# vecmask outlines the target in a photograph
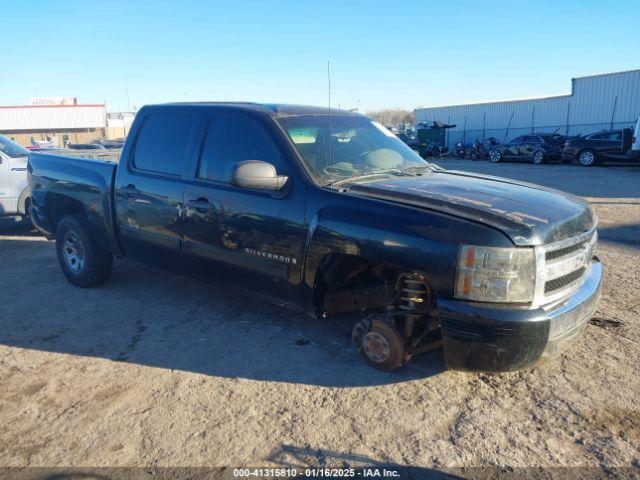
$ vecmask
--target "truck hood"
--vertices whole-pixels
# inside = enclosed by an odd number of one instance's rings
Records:
[[[409,177],[394,177],[350,184],[347,189],[349,193],[437,211],[487,225],[500,230],[519,246],[529,246],[546,244],[574,236],[589,230],[595,225],[596,219],[588,202],[570,194],[536,185],[502,178],[459,171],[440,170]]]

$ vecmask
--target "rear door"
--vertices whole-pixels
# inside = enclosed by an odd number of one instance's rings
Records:
[[[144,117],[133,146],[124,164],[119,165],[115,188],[116,220],[121,244],[127,256],[148,264],[177,271],[181,269],[182,217],[184,191],[183,172],[193,153],[201,117],[192,111],[176,109],[153,110]]]
[[[185,192],[185,229],[184,248],[186,264],[191,273],[208,280],[221,281],[251,289],[257,295],[265,295],[287,304],[298,305],[303,263],[302,252],[306,181],[298,176],[283,141],[264,119],[260,121],[252,114],[240,112],[227,112],[214,115],[207,122],[201,154],[195,164]],[[290,177],[281,191],[256,190],[237,187],[231,183],[234,170],[238,163],[247,160],[261,160],[274,165],[278,174]]]
[[[600,143],[600,153],[602,157],[608,158],[614,160],[625,160],[627,158],[622,149],[622,136],[621,131],[612,131],[606,133]]]

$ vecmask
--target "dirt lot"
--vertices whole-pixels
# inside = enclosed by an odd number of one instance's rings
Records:
[[[563,357],[536,370],[502,375],[473,374],[445,371],[438,351],[418,359],[400,372],[385,375],[363,365],[349,342],[349,328],[335,322],[315,322],[258,302],[231,287],[224,289],[119,260],[111,281],[100,289],[82,290],[68,285],[58,267],[53,244],[34,234],[11,228],[0,231],[0,466],[180,466],[341,465],[347,463],[418,465],[435,469],[464,465],[538,466],[640,466],[640,359],[640,168],[621,166],[589,169],[558,165],[541,166],[446,160],[439,162],[448,168],[473,170],[545,184],[588,197],[600,217],[600,256],[605,266],[604,289],[599,311],[577,343]]]

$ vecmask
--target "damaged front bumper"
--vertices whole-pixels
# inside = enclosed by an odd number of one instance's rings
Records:
[[[595,313],[600,293],[602,270],[600,262],[595,258],[590,267],[590,271],[581,287],[561,303],[532,309],[517,309],[512,306],[478,303],[438,298],[438,308],[441,318],[444,355],[447,367],[452,369],[494,372],[516,370],[533,366],[542,361],[555,357],[567,348],[582,331],[588,321]]]

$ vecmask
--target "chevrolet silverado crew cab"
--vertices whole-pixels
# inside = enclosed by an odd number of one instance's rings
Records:
[[[32,220],[39,229],[56,240],[58,260],[67,279],[79,288],[100,285],[110,276],[113,257],[127,257],[143,263],[207,279],[223,279],[249,288],[254,294],[295,308],[311,317],[339,316],[355,323],[351,334],[366,361],[383,370],[395,369],[415,355],[441,346],[448,368],[499,372],[529,367],[563,350],[582,330],[595,311],[601,284],[601,266],[596,257],[596,219],[588,203],[569,194],[511,180],[443,169],[426,162],[381,125],[360,114],[324,108],[243,103],[194,103],[147,106],[138,112],[118,163],[61,156],[48,153],[32,153],[29,163]]]
[[[27,213],[29,199],[27,181],[27,162],[30,152],[26,149],[4,136],[0,134],[0,219],[3,217],[24,217]]]

